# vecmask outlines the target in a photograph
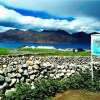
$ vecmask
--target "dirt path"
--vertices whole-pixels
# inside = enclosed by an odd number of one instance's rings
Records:
[[[57,94],[56,95],[52,100],[100,100],[100,92],[96,93],[97,92],[92,92],[85,90],[69,90],[71,91],[67,91],[63,93]]]

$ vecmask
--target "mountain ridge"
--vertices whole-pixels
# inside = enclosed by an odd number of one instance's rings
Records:
[[[87,33],[82,31],[80,32],[73,33],[71,34],[66,31],[62,30],[44,30],[40,32],[32,30],[23,31],[23,30],[16,29],[14,30],[11,29],[5,32],[1,32],[0,35],[0,41],[6,41],[21,42],[27,42],[42,43],[40,42],[45,43],[90,43],[91,41],[91,34],[100,34],[96,32],[95,32],[88,34]]]

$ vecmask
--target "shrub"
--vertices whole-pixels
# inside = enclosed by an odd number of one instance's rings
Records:
[[[82,48],[79,48],[77,49],[79,53],[80,52],[86,51]]]
[[[16,91],[14,92],[9,93],[6,97],[5,100],[46,100],[51,97],[55,95],[56,93],[60,93],[70,89],[75,89],[73,90],[80,89],[87,89],[93,91],[100,91],[100,79],[98,71],[94,73],[95,75],[94,80],[92,83],[91,78],[90,72],[84,73],[80,73],[80,75],[76,75],[66,78],[60,80],[56,79],[57,80],[51,79],[46,80],[44,79],[38,80],[34,82],[34,84],[35,88],[33,89],[31,89],[31,85],[28,85],[24,83],[17,84],[16,87]],[[4,97],[3,93],[1,96]]]

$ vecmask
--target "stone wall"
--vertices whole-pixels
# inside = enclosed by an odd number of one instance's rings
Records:
[[[11,90],[16,83],[23,82],[27,83],[27,84],[35,82],[33,81],[41,78],[46,79],[51,78],[55,79],[59,79],[67,77],[70,77],[72,75],[79,74],[80,72],[91,71],[90,61],[90,57],[69,57],[71,56],[63,57],[59,57],[55,56],[49,57],[36,57],[32,56],[28,57],[23,55],[20,55],[16,56],[0,56],[0,90],[4,89],[5,88],[6,90],[10,88]],[[99,63],[95,63],[94,66],[95,69],[98,69],[99,67]],[[95,58],[95,62],[96,61],[100,58]]]

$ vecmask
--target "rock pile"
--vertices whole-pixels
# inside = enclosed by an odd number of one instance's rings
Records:
[[[42,78],[46,79],[50,78],[57,79],[68,77],[70,77],[72,75],[79,74],[81,72],[89,71],[91,70],[90,61],[90,57],[45,57],[47,58],[41,57],[37,57],[31,56],[29,57],[21,55],[19,56],[1,56],[0,59],[0,90],[6,88],[4,89],[12,88],[15,84],[20,82],[24,82],[28,84],[34,82],[34,80],[40,79]],[[97,70],[99,67],[99,64],[97,63],[95,63],[94,66]],[[98,67],[96,67],[97,65]],[[7,89],[6,91],[8,91]]]

